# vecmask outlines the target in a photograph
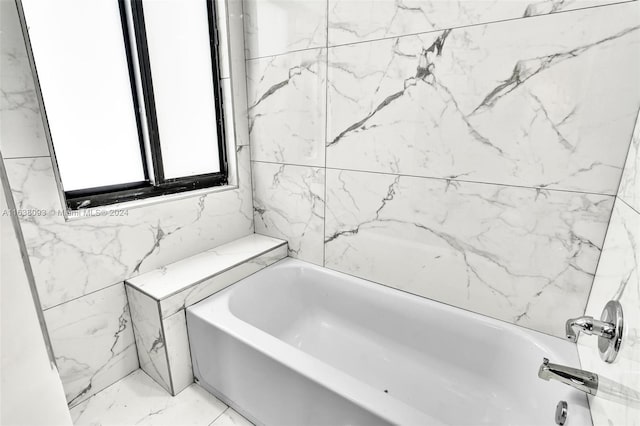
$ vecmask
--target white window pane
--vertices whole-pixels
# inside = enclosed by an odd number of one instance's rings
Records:
[[[66,191],[141,181],[145,180],[122,31],[118,0],[22,0],[55,151],[63,186]]]
[[[216,123],[207,5],[206,0],[150,0],[143,3],[148,46],[165,178],[174,178],[216,172],[220,171]]]

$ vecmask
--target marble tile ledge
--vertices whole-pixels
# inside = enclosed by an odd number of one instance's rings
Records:
[[[168,392],[175,396],[193,384],[193,378],[185,315],[185,308],[205,298],[287,256],[287,245],[285,241],[257,234],[253,234],[126,281],[126,291],[129,304],[140,367],[158,384]]]
[[[280,259],[278,255],[283,249],[286,257],[286,241],[258,234],[252,234],[199,254],[127,280],[126,285],[157,301],[160,305],[163,317],[167,317],[192,304],[197,302],[248,275]]]
[[[94,426],[121,425],[144,425],[181,426],[186,425],[219,426],[251,426],[252,424],[242,416],[196,384],[192,384],[176,397],[170,396],[142,370],[136,371],[71,409],[71,414],[74,425],[79,426],[90,425]]]

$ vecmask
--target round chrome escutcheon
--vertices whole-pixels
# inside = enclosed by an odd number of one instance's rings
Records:
[[[602,360],[608,363],[612,363],[615,359],[620,349],[623,333],[623,313],[621,304],[617,301],[612,300],[606,304],[601,316],[602,321],[613,324],[614,328],[614,334],[610,337],[602,336],[598,338],[598,347],[600,354]]]

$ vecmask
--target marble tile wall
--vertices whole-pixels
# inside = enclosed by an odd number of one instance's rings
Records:
[[[234,139],[235,159],[230,155],[238,188],[221,192],[211,192],[128,209],[123,216],[101,216],[73,218],[67,222],[59,213],[62,209],[34,89],[32,78],[14,1],[2,1],[2,33],[1,37],[2,91],[0,110],[2,117],[1,149],[17,208],[41,213],[22,216],[20,221],[68,402],[72,407],[138,368],[138,360],[123,280],[253,233],[250,151],[246,118],[246,86],[241,1],[228,0],[229,16],[222,24],[229,24],[231,52],[240,52],[241,60],[232,55],[225,63],[224,92],[233,94],[233,113],[238,118],[227,126]]]
[[[623,200],[626,204],[637,212],[640,212],[640,115],[639,115],[632,138],[627,158],[622,176],[618,193],[618,197]]]
[[[288,252],[290,256],[321,265],[323,261],[324,203],[325,169],[321,168],[272,163],[253,162],[252,172],[254,189],[254,212],[256,232],[278,238],[288,240]]]
[[[311,166],[324,166],[325,122],[323,118],[326,107],[325,97],[326,67],[326,49],[314,49],[268,58],[248,60],[248,83],[249,127],[252,144],[252,159],[257,161],[289,163]]]
[[[172,395],[177,395],[193,382],[193,376],[187,330],[185,309],[232,284],[287,256],[286,242],[257,234],[252,234],[245,237],[127,280],[125,285],[141,369]]]
[[[483,2],[329,0],[286,8],[287,1],[244,0],[246,20],[248,90],[256,232],[288,240],[292,256],[557,336],[563,336],[564,318],[584,311],[614,203],[640,101],[640,58],[633,53],[640,49],[640,4],[636,1],[522,1]]]
[[[0,425],[38,425],[51,424],[59,426],[71,426],[72,422],[58,370],[53,362],[53,355],[47,343],[48,336],[33,281],[28,257],[24,256],[25,250],[17,217],[4,213],[14,208],[13,198],[6,178],[4,162],[0,159],[0,247],[0,386]],[[38,401],[38,408],[34,410],[34,401]]]
[[[640,140],[640,114],[639,116],[618,194],[591,292],[585,313],[599,319],[603,308],[609,300],[618,300],[623,307],[624,325],[623,341],[617,358],[611,365],[601,361],[597,346],[597,339],[589,336],[580,336],[578,347],[582,368],[596,373],[636,391],[640,390],[640,210],[638,203],[640,196],[640,177],[638,173],[639,158],[638,147]],[[636,426],[640,425],[640,400],[623,400],[613,401],[597,397],[589,399],[594,426],[623,425]]]
[[[582,312],[587,299],[612,203],[610,196],[524,188],[329,169],[327,173],[327,212],[325,236],[325,266],[334,269],[510,322],[558,335],[564,334],[564,324],[548,312]]]
[[[371,0],[328,0],[329,20],[329,45],[337,45],[365,41],[442,29],[466,26],[481,23],[522,18],[620,2],[615,0],[527,0],[481,1],[466,0],[460,1],[424,0],[393,0],[389,1]]]
[[[471,181],[608,194],[615,194],[627,150],[629,130],[633,127],[638,100],[640,60],[630,53],[640,49],[638,13],[621,13],[616,21],[602,20],[604,9],[595,8],[583,11],[430,33],[336,47],[329,50],[327,129],[327,167],[441,178],[455,178]],[[608,8],[631,11],[637,8],[637,3]],[[608,138],[625,143],[601,143]]]

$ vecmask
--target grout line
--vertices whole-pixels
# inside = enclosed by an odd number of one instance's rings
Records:
[[[627,206],[634,212],[640,215],[640,211],[638,211],[635,207],[631,206],[628,202],[621,197],[620,196],[616,196],[616,200],[618,200],[620,201]]]
[[[230,406],[229,406],[223,402],[223,403],[226,407],[222,412],[211,421],[208,426],[210,426],[212,425],[227,412],[230,408]]]
[[[325,61],[325,87],[324,100],[325,104],[323,146],[324,156],[324,188],[323,208],[324,206],[323,219],[322,246],[323,250],[322,266],[324,267],[326,263],[326,245],[324,242],[326,235],[327,207],[327,147],[328,123],[328,102],[329,104],[328,95],[329,85],[328,81],[329,77],[329,0],[325,0],[326,4],[326,38]]]
[[[450,181],[475,184],[510,187],[534,190],[539,190],[555,192],[561,192],[600,196],[614,197],[616,195],[612,194],[593,192],[563,189],[544,187],[540,187],[520,185],[500,183],[481,181],[468,180],[453,178],[430,176],[425,176],[397,173],[392,173],[344,168],[331,167],[325,166],[325,170],[331,170],[346,171],[358,173],[368,173],[389,176],[394,176],[407,177],[421,179],[426,179]],[[287,163],[258,160],[253,160],[254,163],[259,163],[283,165],[299,167],[318,168],[322,168],[322,166],[302,165],[304,164]]]
[[[480,316],[484,318],[488,318],[507,324],[525,329],[537,333],[545,335],[565,341],[565,339],[551,333],[530,327],[525,326],[512,321],[500,318],[466,308],[443,301],[421,294],[396,287],[395,286],[371,279],[356,275],[352,273],[343,271],[339,269],[326,266],[328,270],[333,271],[353,277],[359,280],[363,280],[376,285],[380,285],[393,290],[431,301],[432,302],[444,305]]]
[[[169,381],[168,385],[171,389],[165,389],[170,393],[172,397],[175,397],[176,395],[175,389],[173,381],[173,375],[171,369],[171,362],[169,358],[169,345],[167,339],[167,334],[165,330],[164,318],[162,317],[162,313],[161,304],[159,300],[153,300],[157,308],[158,319],[160,324],[160,331],[162,335],[163,341],[163,350],[164,354],[167,364],[167,372]],[[156,366],[150,354],[149,359],[152,365],[155,367],[161,377],[162,374]]]
[[[161,386],[139,367],[135,369],[116,381],[110,384],[104,388],[98,391],[75,405],[71,407],[68,407],[69,411],[73,410],[83,404],[88,403],[95,397],[99,395],[103,392],[109,389],[136,372],[139,371],[143,374],[147,375],[152,382],[164,390]]]
[[[245,56],[246,62],[255,61],[265,59],[274,58],[282,56],[285,56],[289,54],[298,53],[316,50],[323,49],[327,48],[326,45],[321,45],[319,46],[310,47],[304,48],[291,50],[283,52],[272,54],[260,56],[249,58]],[[636,1],[632,0],[630,1]]]
[[[127,287],[125,283],[125,292],[126,308],[128,312],[129,316],[130,328],[134,338],[133,343],[136,350],[136,356],[138,365],[138,369],[142,368],[140,360],[140,355],[138,342],[136,338],[136,332],[134,326],[133,314],[132,309],[132,305],[129,300],[129,291],[127,291]]]
[[[549,13],[545,13],[532,16],[521,16],[510,18],[486,21],[464,25],[456,26],[444,26],[440,28],[410,33],[384,37],[330,45],[328,43],[328,36],[326,45],[328,49],[355,45],[364,43],[368,43],[387,40],[391,40],[399,38],[418,36],[431,33],[442,32],[448,29],[455,30],[515,21],[547,17],[569,13],[583,11],[596,8],[601,8],[629,3],[639,0],[625,0],[611,3],[589,6]],[[324,46],[317,46],[306,48],[293,50],[248,58],[245,59],[248,61],[276,57],[286,55],[290,53],[295,53],[322,48]],[[329,31],[329,25],[327,25],[327,35]]]
[[[531,19],[561,15],[567,13],[578,12],[590,9],[630,3],[638,0],[628,0],[618,2],[591,6],[549,13],[545,13],[531,16],[522,16],[504,19],[492,20],[464,25],[456,26],[443,27],[436,29],[392,36],[368,40],[361,40],[353,42],[334,45],[330,47],[338,47],[349,46],[363,43],[386,40],[392,40],[398,38],[419,36],[425,34],[437,32],[442,32],[446,30],[455,30],[482,26],[510,22],[517,21],[523,19]]]
[[[614,203],[610,212],[604,237],[602,242],[602,246],[596,262],[596,266],[583,311],[584,316],[586,313],[596,280],[597,274],[605,247],[606,240],[610,227],[617,201],[619,200],[630,207],[637,212],[637,211],[622,199],[618,196],[619,193],[626,164],[631,148],[633,141],[633,137],[635,133],[635,128],[638,123],[638,118],[640,115],[640,107],[636,115],[636,122],[634,125],[629,138],[629,145],[625,156],[623,160],[620,176],[614,197]]]
[[[247,55],[246,36],[246,16],[244,6],[245,1],[241,1],[240,5],[242,13],[242,39],[244,66],[244,83],[245,89],[246,111],[242,112],[246,114],[247,124],[247,145],[249,148],[249,182],[251,209],[250,213],[251,217],[253,234],[256,234],[255,217],[255,202],[254,180],[252,164],[253,152],[251,141],[252,138],[249,130],[250,126],[249,101],[249,67]]]
[[[635,133],[636,127],[640,126],[640,108],[639,106],[635,115],[636,119],[633,126],[631,130],[631,134],[629,137],[628,147],[626,153],[624,157],[619,180],[616,189],[616,196],[619,194],[625,167],[628,158],[633,144],[633,138]]]
[[[617,203],[619,199],[617,196],[614,196],[614,201],[610,212],[605,231],[602,241],[602,245],[599,251],[598,258],[595,264],[593,275],[583,310],[582,316],[585,315],[588,307],[590,298],[592,293],[600,263],[605,247],[606,240],[611,226],[611,220]]]
[[[180,310],[172,315],[176,315],[182,313],[182,317],[181,320],[184,321],[185,327],[185,332],[187,341],[187,345],[186,350],[188,353],[188,357],[190,369],[189,369],[191,376],[191,383],[186,387],[181,390],[180,393],[184,391],[191,386],[196,384],[196,379],[193,366],[191,348],[192,348],[190,335],[189,334],[189,327],[187,322],[187,318],[186,307]],[[169,319],[171,316],[166,318]]]
[[[82,298],[86,296],[92,295],[99,292],[110,288],[121,284],[123,285],[125,284],[124,279],[123,281],[119,281],[101,288],[81,295],[70,299],[52,306],[45,308],[43,308],[44,313],[45,312],[49,310],[63,305],[70,302],[75,301]]]

